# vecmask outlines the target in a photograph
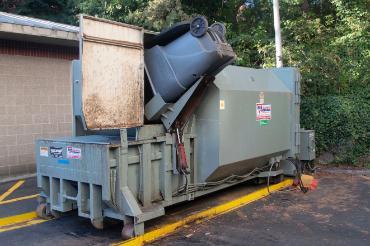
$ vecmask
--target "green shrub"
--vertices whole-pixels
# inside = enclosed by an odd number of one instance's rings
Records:
[[[301,122],[302,126],[308,129],[314,129],[316,133],[316,146],[319,154],[326,151],[333,153],[335,157],[335,162],[360,164],[361,157],[366,157],[370,154],[369,137],[370,116],[369,91],[365,89],[356,94],[342,96],[332,95],[327,96],[305,97],[302,98],[301,113]],[[365,165],[366,163],[361,163]]]

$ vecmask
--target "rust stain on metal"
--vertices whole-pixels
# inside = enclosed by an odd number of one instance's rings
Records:
[[[143,125],[144,115],[144,80],[143,51],[140,47],[142,46],[142,29],[133,28],[125,25],[117,25],[113,22],[100,22],[99,20],[87,18],[82,20],[83,37],[90,37],[83,40],[82,61],[82,95],[83,111],[86,123],[88,129],[113,129],[134,127]],[[107,40],[111,37],[115,37],[115,42],[96,42],[96,40]],[[125,44],[135,44],[135,47],[131,46]]]

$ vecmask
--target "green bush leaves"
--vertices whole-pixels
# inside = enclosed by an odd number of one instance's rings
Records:
[[[316,135],[316,145],[319,152],[329,151],[334,154],[336,163],[353,163],[357,164],[364,161],[359,158],[370,154],[369,138],[370,104],[369,91],[363,90],[356,93],[343,96],[333,95],[327,96],[303,97],[301,107],[301,120],[302,126],[308,129],[315,129]]]

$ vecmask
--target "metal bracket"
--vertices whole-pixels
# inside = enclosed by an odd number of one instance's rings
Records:
[[[177,102],[173,104],[169,104],[165,102],[161,96],[157,93],[145,106],[145,116],[150,120],[155,120],[160,118],[164,125],[167,130],[171,127],[193,94],[200,83],[202,79],[202,77],[183,95],[181,97]]]
[[[195,192],[189,192],[191,193],[187,193],[187,200],[190,201],[194,200],[195,198]]]
[[[130,216],[136,217],[141,215],[142,213],[142,212],[137,202],[137,201],[127,186],[120,189],[123,196],[123,203],[125,211],[125,215]]]
[[[202,79],[202,77],[174,104],[170,107],[168,111],[162,115],[161,119],[163,123],[167,130],[171,127],[177,118],[180,114],[182,110],[186,105],[190,98],[193,94],[200,83]]]
[[[283,174],[283,169],[279,169],[275,171],[270,171],[272,172],[268,171],[261,172],[256,176],[260,178],[270,177],[268,176],[272,177],[279,176],[277,175]]]

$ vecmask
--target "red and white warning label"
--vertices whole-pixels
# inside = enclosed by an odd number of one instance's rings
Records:
[[[271,104],[268,104],[256,103],[256,121],[265,120],[271,120],[271,113],[272,109],[271,108]]]
[[[67,158],[72,159],[81,159],[81,150],[80,148],[76,148],[71,146],[67,146]]]

